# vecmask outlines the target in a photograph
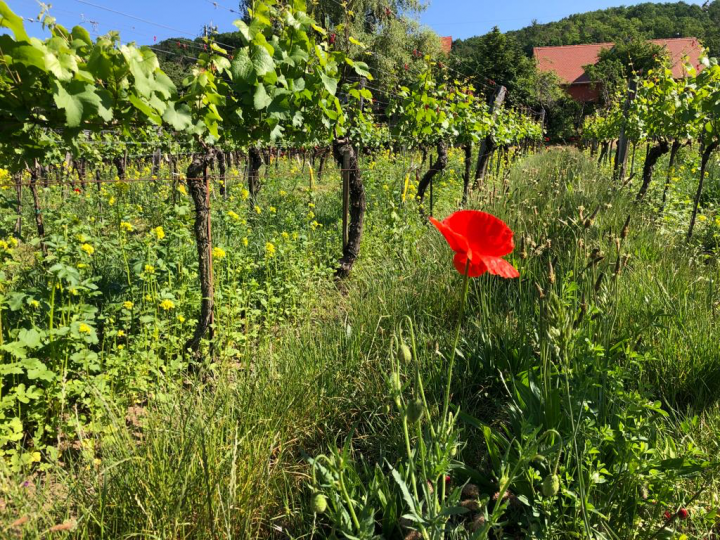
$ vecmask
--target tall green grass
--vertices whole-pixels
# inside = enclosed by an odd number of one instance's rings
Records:
[[[717,267],[670,232],[661,231],[651,206],[634,206],[633,193],[616,185],[586,156],[574,150],[552,150],[523,159],[506,174],[481,187],[471,205],[502,217],[516,233],[516,249],[510,259],[521,272],[521,280],[505,281],[486,276],[472,281],[453,389],[453,402],[466,416],[461,459],[467,478],[483,479],[490,494],[498,479],[481,426],[489,426],[499,446],[505,438],[523,444],[534,430],[558,429],[564,440],[561,471],[565,494],[557,503],[538,501],[508,510],[506,529],[519,537],[564,538],[590,536],[610,538],[650,537],[663,525],[662,511],[686,504],[700,487],[705,488],[692,504],[696,519],[682,525],[690,537],[703,537],[717,524],[706,513],[718,484],[713,467],[700,467],[718,456],[720,370]],[[316,305],[301,322],[275,328],[258,346],[248,363],[218,366],[144,407],[136,417],[106,404],[114,424],[100,440],[101,460],[67,462],[23,486],[21,477],[5,476],[2,485],[13,510],[4,533],[35,537],[67,519],[76,521],[73,538],[290,538],[322,536],[329,529],[308,509],[309,457],[341,443],[354,427],[354,454],[370,463],[392,462],[403,450],[400,429],[385,390],[391,340],[412,319],[419,348],[417,360],[435,416],[442,398],[446,363],[458,318],[460,276],[452,269],[450,249],[413,207],[383,196],[383,182],[401,182],[391,176],[368,180],[372,203],[361,258],[350,281],[332,287],[318,284]],[[441,191],[436,213],[442,218],[456,208],[459,189]],[[511,488],[517,493],[533,493],[533,479],[523,476]],[[685,458],[681,467],[662,466],[666,459]],[[11,521],[25,514],[30,520],[12,530]],[[318,201],[319,219],[334,206]],[[630,215],[627,238],[619,238]],[[401,538],[405,531],[399,525],[393,534]]]

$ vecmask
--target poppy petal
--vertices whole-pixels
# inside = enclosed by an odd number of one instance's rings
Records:
[[[488,213],[472,210],[464,210],[456,212],[443,221],[442,225],[451,230],[455,235],[466,239],[468,245],[476,255],[482,255],[494,257],[501,257],[510,253],[514,249],[513,232],[503,221]]]
[[[487,269],[491,274],[500,276],[506,278],[516,278],[520,277],[519,271],[503,258],[483,256],[482,260]]]
[[[474,278],[480,276],[486,272],[487,268],[483,261],[479,260],[477,263],[473,262],[467,267],[468,273],[468,277]],[[453,260],[456,269],[461,275],[465,275],[466,267],[468,258],[466,254],[460,253],[456,253]]]
[[[466,239],[451,229],[441,222],[430,216],[431,223],[442,233],[452,250],[458,253],[464,253],[468,251],[468,243]]]

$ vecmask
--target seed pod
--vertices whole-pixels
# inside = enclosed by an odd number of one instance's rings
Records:
[[[556,282],[556,277],[552,261],[549,261],[549,271],[548,278],[550,283],[553,284]]]
[[[408,421],[412,424],[416,423],[422,418],[424,411],[424,405],[421,399],[415,399],[408,404],[407,411],[407,415]]]
[[[631,215],[628,215],[622,230],[621,233],[620,237],[624,240],[628,235],[629,228],[629,224],[631,219]]]
[[[412,360],[412,354],[410,349],[406,344],[402,344],[400,347],[401,357],[402,355],[403,361],[407,364],[409,364]]]
[[[542,484],[542,492],[545,497],[552,497],[556,496],[559,491],[560,487],[560,481],[558,475],[554,474],[546,476]]]
[[[474,484],[466,484],[462,490],[461,499],[465,500],[470,499],[478,499],[480,496],[480,491],[478,486]]]
[[[325,512],[327,508],[327,501],[324,495],[320,494],[313,495],[312,503],[313,511],[318,514],[321,514]]]
[[[595,292],[599,292],[602,282],[604,278],[605,274],[603,271],[598,277],[594,286],[594,288]]]

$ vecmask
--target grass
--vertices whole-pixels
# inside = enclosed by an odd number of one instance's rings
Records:
[[[462,445],[451,474],[457,486],[469,480],[479,485],[481,505],[490,513],[503,476],[511,470],[510,498],[500,510],[505,526],[493,528],[494,537],[571,538],[648,538],[658,532],[705,539],[717,532],[717,471],[720,381],[717,264],[696,246],[687,246],[673,224],[685,215],[673,205],[670,221],[659,219],[651,204],[634,206],[632,186],[620,190],[590,158],[572,149],[554,149],[522,160],[478,191],[472,205],[503,218],[516,233],[516,249],[510,259],[521,272],[521,280],[506,281],[487,276],[472,280],[453,386],[453,403],[464,415],[458,430]],[[239,276],[229,277],[218,361],[200,377],[177,381],[177,375],[159,376],[149,396],[134,408],[96,392],[107,426],[79,439],[79,451],[49,462],[43,473],[5,470],[2,479],[6,534],[30,538],[44,534],[54,525],[71,522],[73,538],[295,538],[331,535],[339,526],[326,516],[313,514],[308,502],[314,486],[307,458],[327,453],[353,433],[349,465],[379,516],[402,515],[404,501],[381,506],[376,500],[393,487],[374,487],[372,470],[400,464],[404,453],[401,420],[389,397],[386,379],[392,368],[393,339],[408,335],[408,317],[415,331],[416,356],[401,376],[413,390],[415,368],[421,375],[429,401],[428,426],[440,417],[447,362],[458,321],[461,278],[451,267],[451,253],[438,233],[397,197],[403,180],[402,167],[381,160],[367,176],[370,203],[362,256],[350,280],[336,287],[320,270],[294,278],[296,290],[267,296],[303,306],[261,325],[250,344],[235,337],[246,318],[231,305],[238,300],[229,293]],[[249,274],[243,285],[283,287],[293,271],[289,266]],[[436,214],[443,217],[456,208],[460,183],[452,171],[439,191]],[[338,219],[334,193],[330,190],[317,198],[317,220],[331,229]],[[330,235],[291,257],[293,261],[325,261],[332,242]],[[557,456],[562,490],[554,497],[543,496],[540,486]],[[688,507],[691,519],[666,522],[662,513]],[[396,520],[384,537],[401,538],[409,533],[407,525]],[[449,537],[464,538],[466,522],[451,519]],[[274,234],[259,227],[258,250]],[[675,188],[673,201],[684,199],[682,181]],[[562,441],[543,439],[553,429]],[[169,353],[147,346],[163,359]],[[629,215],[628,235],[620,237]]]

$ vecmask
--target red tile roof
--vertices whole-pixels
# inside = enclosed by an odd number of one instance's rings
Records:
[[[614,43],[599,43],[595,44],[552,47],[540,47],[534,48],[534,56],[540,71],[554,71],[565,84],[586,84],[590,82],[588,77],[585,73],[583,66],[596,63],[602,50],[612,48]],[[703,49],[696,38],[676,38],[651,40],[654,44],[662,45],[667,48],[670,54],[673,73],[676,78],[684,77],[684,64],[683,59],[687,56],[693,66],[700,70],[702,69],[699,60],[702,54]]]
[[[450,35],[449,37],[442,37],[440,38],[441,44],[441,49],[443,53],[449,54],[452,49],[453,39]]]

